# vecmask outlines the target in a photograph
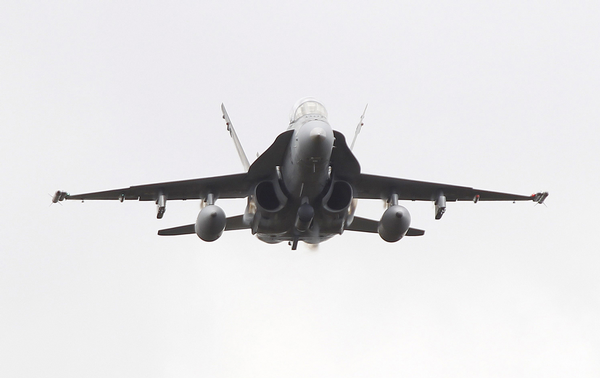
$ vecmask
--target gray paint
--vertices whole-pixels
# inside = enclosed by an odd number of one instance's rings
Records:
[[[0,226],[0,377],[40,377],[56,371],[63,377],[296,377],[433,376],[456,377],[561,376],[600,377],[600,281],[594,189],[600,186],[598,151],[599,28],[597,2],[322,2],[179,2],[171,4],[128,2],[28,2],[8,0],[0,13],[0,173],[4,196]],[[291,254],[287,245],[264,245],[246,230],[226,232],[216,243],[202,243],[196,236],[169,238],[156,236],[156,230],[194,222],[199,210],[197,201],[169,201],[163,220],[156,220],[154,203],[107,201],[68,202],[49,206],[52,189],[63,188],[79,192],[242,172],[242,167],[218,109],[224,100],[249,159],[266,150],[288,122],[290,103],[310,93],[327,103],[331,127],[347,135],[348,146],[366,102],[370,105],[354,152],[365,173],[465,185],[528,194],[533,188],[552,190],[545,207],[533,203],[449,202],[443,220],[435,222],[432,202],[400,202],[410,210],[413,224],[427,230],[427,236],[386,244],[375,234],[346,232],[315,249],[301,245]],[[380,200],[361,200],[355,217],[378,220],[384,210]],[[221,198],[217,202],[229,216],[244,210],[245,201]]]
[[[157,204],[157,218],[161,219],[166,209],[166,199],[200,199],[209,205],[199,212],[194,229],[199,238],[205,241],[216,241],[226,228],[226,216],[222,209],[213,204],[218,197],[230,197],[249,198],[242,219],[246,227],[261,240],[270,244],[289,241],[295,251],[299,240],[313,245],[328,240],[347,229],[352,231],[373,232],[370,225],[351,227],[356,208],[353,199],[382,199],[389,207],[382,215],[376,232],[387,242],[396,242],[406,235],[421,236],[422,232],[410,231],[411,215],[406,208],[398,205],[398,200],[433,200],[435,204],[435,219],[440,220],[446,209],[446,200],[470,199],[474,201],[517,201],[529,200],[542,204],[549,194],[545,191],[529,196],[492,192],[450,185],[360,174],[360,166],[348,147],[342,134],[333,130],[327,120],[328,113],[324,106],[315,99],[308,98],[298,101],[292,111],[288,130],[280,135],[269,149],[250,166],[226,110],[222,104],[223,115],[237,151],[248,174],[147,185],[102,192],[72,195],[57,190],[51,201],[95,199],[154,199]],[[159,235],[186,235],[191,227],[181,226],[159,231]],[[301,211],[303,205],[311,211]]]

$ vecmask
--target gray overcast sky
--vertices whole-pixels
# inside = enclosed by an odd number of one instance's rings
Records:
[[[5,198],[0,223],[0,375],[8,377],[240,377],[487,376],[599,377],[600,373],[600,296],[597,189],[600,185],[600,60],[600,7],[597,2],[502,1],[298,2],[260,1],[195,2],[45,2],[3,1],[0,13],[0,175]],[[327,106],[332,126],[351,137],[366,102],[370,106],[355,151],[364,172],[528,194],[542,190],[550,191],[547,207],[524,203],[451,203],[443,220],[434,222],[431,203],[407,203],[415,227],[428,230],[425,236],[388,244],[375,235],[345,233],[312,250],[304,246],[292,253],[287,245],[265,245],[243,230],[227,233],[215,243],[204,243],[194,236],[158,238],[156,230],[193,222],[198,212],[198,202],[170,202],[164,219],[156,221],[153,203],[71,202],[50,207],[48,194],[58,189],[74,193],[124,187],[130,185],[241,172],[242,167],[221,118],[219,104],[224,101],[248,155],[264,151],[285,128],[292,103],[304,96],[315,96]],[[359,215],[377,218],[383,213],[381,203],[359,203]],[[229,216],[243,213],[244,201],[219,201]]]

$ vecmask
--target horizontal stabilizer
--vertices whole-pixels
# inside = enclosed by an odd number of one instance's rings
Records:
[[[346,227],[345,230],[352,231],[372,233],[378,233],[378,227],[379,223],[378,221],[364,218],[355,216],[350,226]],[[409,228],[405,236],[420,236],[424,235],[425,231],[420,229]]]
[[[180,235],[195,234],[195,224],[190,224],[182,226],[159,230],[157,235],[166,236],[175,236]],[[251,227],[244,224],[242,214],[237,216],[227,218],[226,224],[225,231],[247,229]]]
[[[423,236],[425,232],[424,230],[412,228],[409,228],[409,229],[405,235],[406,236]]]
[[[354,231],[372,233],[378,233],[377,229],[378,227],[378,221],[368,219],[356,216],[355,216],[351,224],[344,229],[350,231]]]
[[[225,231],[239,230],[244,229],[250,229],[249,225],[244,224],[243,219],[243,215],[237,215],[239,216],[228,217],[226,223]]]
[[[194,234],[195,232],[195,224],[188,224],[190,225],[186,225],[167,229],[163,229],[158,231],[158,235],[165,236],[174,236],[179,235]]]

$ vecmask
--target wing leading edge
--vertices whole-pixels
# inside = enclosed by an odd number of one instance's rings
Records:
[[[242,198],[247,196],[251,185],[246,178],[247,174],[238,174],[196,179],[133,186],[126,188],[80,194],[72,195],[62,192],[58,192],[55,196],[60,200],[64,199],[69,200],[122,200],[157,201],[160,195],[164,195],[165,199],[172,200],[204,199],[210,192],[219,198]]]
[[[122,200],[158,201],[161,196],[166,200],[205,199],[210,193],[217,198],[244,198],[248,196],[254,184],[261,180],[266,178],[273,174],[277,165],[281,165],[286,149],[290,142],[293,131],[289,130],[279,135],[275,141],[249,168],[247,173],[236,174],[187,180],[133,186],[126,188],[72,195],[61,191],[56,192],[53,198],[54,203],[64,200]]]
[[[444,195],[447,201],[523,201],[533,201],[541,204],[549,194],[546,192],[540,192],[529,196],[476,189],[470,187],[450,185],[444,184],[364,174],[360,174],[354,184],[355,193],[355,198],[364,199],[380,199],[387,200],[394,194],[398,194],[398,200],[427,201],[435,201],[440,195]]]

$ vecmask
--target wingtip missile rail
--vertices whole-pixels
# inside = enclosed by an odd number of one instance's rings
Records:
[[[68,195],[68,193],[66,192],[60,191],[56,191],[52,198],[52,203],[56,203],[60,201],[63,201]]]
[[[543,204],[546,199],[549,195],[549,192],[540,192],[532,195],[532,200],[538,204]]]
[[[470,201],[477,203],[481,201],[534,202],[533,207],[546,201],[549,192],[521,192],[517,194],[477,189],[470,187],[361,173],[360,163],[352,151],[358,134],[361,130],[367,107],[361,116],[351,145],[347,144],[346,137],[329,123],[328,114],[323,104],[311,98],[303,98],[295,105],[290,114],[290,122],[265,151],[250,165],[230,118],[223,104],[221,108],[226,125],[244,168],[241,173],[146,184],[101,191],[70,194],[62,190],[50,195],[53,203],[76,200],[136,201],[155,202],[157,219],[163,218],[168,201],[200,200],[200,210],[195,223],[159,230],[158,235],[180,235],[195,234],[203,241],[211,242],[219,239],[225,231],[247,229],[262,242],[273,244],[288,241],[294,251],[300,241],[314,246],[343,233],[344,230],[377,234],[386,242],[396,242],[407,236],[419,236],[425,234],[423,230],[410,227],[411,219],[409,210],[398,203],[402,201],[432,201],[435,209],[435,219],[440,219],[446,213],[447,203]],[[354,216],[358,200],[383,200],[385,208],[379,220]],[[247,200],[246,210],[242,214],[227,217],[223,209],[214,203],[218,198]],[[202,167],[202,162],[196,161],[195,165]]]

